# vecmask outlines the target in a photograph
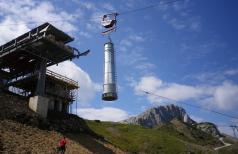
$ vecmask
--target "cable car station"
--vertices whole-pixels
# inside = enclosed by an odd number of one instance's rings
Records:
[[[0,47],[0,92],[4,92],[16,95],[19,95],[29,100],[29,108],[41,115],[43,117],[47,117],[48,110],[53,110],[63,112],[69,112],[69,106],[75,99],[75,95],[74,91],[78,89],[79,87],[77,82],[47,69],[47,67],[82,56],[87,55],[88,51],[81,53],[75,48],[68,45],[67,44],[75,39],[48,23],[45,23],[8,42]]]

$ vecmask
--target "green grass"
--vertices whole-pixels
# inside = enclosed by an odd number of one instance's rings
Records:
[[[162,131],[171,135],[175,136],[175,137],[187,142],[192,143],[203,146],[212,146],[219,145],[218,141],[219,143],[220,141],[216,138],[212,137],[211,135],[204,132],[192,126],[187,125],[187,124],[182,123],[179,125],[181,125],[185,128],[182,130],[176,130],[176,127],[172,124],[168,124],[163,126],[159,128],[158,129],[157,127],[158,131]],[[188,137],[189,136],[191,137]]]
[[[88,126],[96,133],[103,136],[107,141],[124,150],[133,153],[151,153],[149,154],[158,153],[165,153],[172,154],[185,153],[189,149],[195,153],[208,153],[206,148],[198,148],[198,146],[190,145],[190,140],[185,136],[175,130],[170,126],[152,129],[139,126],[135,125],[122,124],[118,123],[107,122],[103,122],[87,121]]]

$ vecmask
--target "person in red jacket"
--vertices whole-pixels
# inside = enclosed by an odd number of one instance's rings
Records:
[[[60,140],[59,145],[59,152],[62,154],[64,154],[66,150],[66,139],[64,135],[63,138]]]

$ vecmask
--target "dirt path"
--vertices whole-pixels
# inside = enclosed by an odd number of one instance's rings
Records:
[[[224,142],[223,138],[222,137],[218,139],[225,145],[218,147],[214,148],[214,150],[218,150],[225,147],[231,146],[232,144]]]

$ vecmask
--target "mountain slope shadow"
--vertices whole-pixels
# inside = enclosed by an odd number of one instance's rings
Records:
[[[66,137],[77,142],[87,149],[93,153],[104,154],[113,154],[114,152],[110,149],[103,145],[103,143],[107,143],[106,142],[103,137],[99,135],[93,131],[88,127],[86,121],[81,118],[75,115],[70,114],[66,114],[58,112],[49,112],[48,119],[47,119],[56,130],[60,132],[65,135],[66,135]],[[102,141],[100,144],[99,140]]]

